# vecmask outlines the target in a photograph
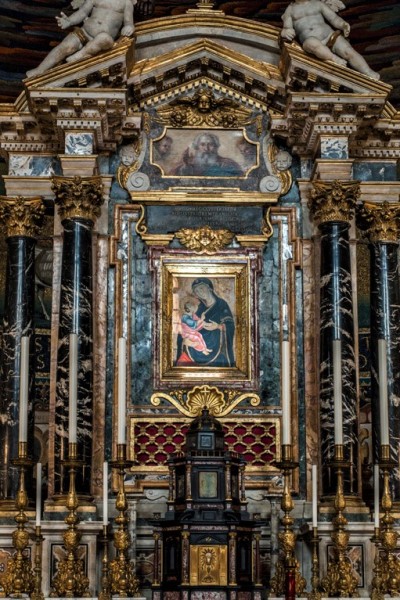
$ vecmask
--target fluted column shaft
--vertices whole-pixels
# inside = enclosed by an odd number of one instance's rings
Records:
[[[92,306],[93,300],[92,233],[95,220],[99,214],[102,201],[101,177],[78,177],[53,177],[53,186],[64,232],[61,271],[61,288],[57,364],[55,427],[54,487],[56,494],[65,494],[68,490],[68,472],[63,470],[63,460],[68,459],[69,419],[69,337],[72,332],[78,335],[77,432],[77,456],[82,462],[82,468],[78,468],[76,478],[76,491],[80,494],[91,495],[91,468],[93,445],[93,312]]]
[[[357,386],[354,345],[354,325],[349,234],[350,221],[358,193],[358,184],[354,182],[315,182],[309,205],[311,213],[316,221],[321,232],[320,308],[320,431],[322,482],[322,495],[332,495],[337,488],[329,464],[334,458],[334,405],[333,382],[333,339],[341,339],[342,363],[342,398],[344,454],[350,465],[350,469],[345,472],[345,493],[358,494],[358,421]]]
[[[387,370],[389,410],[389,439],[391,459],[398,464],[400,436],[400,408],[397,403],[400,396],[400,298],[398,244],[400,229],[400,205],[384,203],[380,204],[364,203],[358,214],[358,221],[361,228],[365,230],[370,243],[370,327],[371,331],[370,348],[371,372],[371,405],[373,433],[373,448],[375,462],[379,462],[380,432],[380,409],[378,353],[378,339],[385,339],[387,346]],[[400,478],[399,469],[394,469],[393,486],[394,500],[400,501]]]
[[[35,237],[38,233],[43,220],[44,208],[41,198],[10,198],[2,196],[0,200],[0,221],[5,229],[7,245],[5,304],[4,310],[1,361],[0,428],[0,454],[1,458],[0,477],[0,496],[2,500],[15,499],[18,488],[18,470],[13,464],[12,460],[18,457],[18,445],[21,343],[21,336],[30,336],[28,422],[28,450],[32,451],[34,439],[34,416],[33,409],[34,387],[34,313],[35,291]],[[31,478],[28,473],[26,484],[28,492],[31,497]]]

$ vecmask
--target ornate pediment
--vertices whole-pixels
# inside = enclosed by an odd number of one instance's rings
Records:
[[[142,108],[167,99],[172,99],[177,95],[195,89],[199,81],[207,80],[211,86],[217,89],[229,90],[229,95],[251,106],[270,107],[279,112],[283,111],[285,102],[284,84],[279,70],[275,65],[261,62],[221,44],[205,38],[165,54],[140,61],[135,64],[129,78],[129,84],[132,85],[135,105]]]
[[[222,102],[234,102],[243,110],[270,114],[273,134],[286,139],[288,145],[299,155],[316,156],[322,136],[344,136],[347,140],[351,156],[396,156],[399,148],[398,115],[386,102],[391,86],[334,63],[321,61],[308,55],[295,43],[279,45],[279,30],[267,25],[232,17],[211,9],[162,19],[154,19],[137,25],[135,39],[120,38],[112,49],[85,60],[60,65],[43,74],[26,80],[25,91],[14,105],[0,107],[0,137],[2,150],[7,152],[26,151],[53,152],[63,147],[65,131],[88,131],[93,133],[95,151],[112,150],[134,131],[140,129],[143,115],[149,111],[169,112],[184,98],[194,99],[200,90],[207,90]],[[201,116],[196,106],[192,106],[190,117]],[[198,126],[191,121],[187,126]]]

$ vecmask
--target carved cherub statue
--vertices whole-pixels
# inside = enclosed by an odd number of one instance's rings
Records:
[[[337,63],[343,65],[347,63],[356,70],[375,79],[380,79],[379,74],[371,69],[365,60],[351,45],[347,40],[350,30],[350,25],[335,13],[346,7],[341,0],[294,0],[287,8],[282,16],[283,24],[281,35],[282,39],[290,41],[297,37],[305,51],[323,60],[332,60]]]
[[[81,27],[75,27],[73,31],[66,36],[59,45],[52,49],[38,67],[27,72],[28,77],[39,75],[61,62],[65,59],[70,62],[94,56],[103,51],[110,49],[119,35],[131,37],[134,31],[133,11],[137,0],[78,0],[72,0],[72,8],[79,8],[69,16],[62,13],[56,19],[60,29],[66,29],[72,26],[76,26],[82,23]]]

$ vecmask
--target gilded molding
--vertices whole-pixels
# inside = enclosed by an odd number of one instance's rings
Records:
[[[77,218],[87,219],[94,222],[101,212],[101,207],[104,199],[102,194],[103,190],[102,180],[100,176],[84,177],[78,176],[70,177],[54,176],[52,179],[52,189],[55,195],[55,202],[58,206],[61,220]]]
[[[197,253],[210,255],[216,253],[231,242],[234,237],[234,233],[226,229],[221,229],[215,230],[207,226],[196,229],[186,228],[181,229],[175,233],[175,237],[187,248]]]
[[[382,242],[395,243],[399,243],[400,223],[400,203],[393,204],[386,201],[375,205],[375,203],[365,202],[360,206],[357,212],[357,223],[360,228],[365,231],[371,243]]]
[[[160,122],[171,127],[200,127],[213,128],[217,127],[234,128],[249,124],[252,113],[252,109],[244,108],[239,104],[229,99],[221,98],[216,98],[210,90],[205,89],[201,89],[192,97],[188,96],[182,97],[172,102],[168,105],[157,110],[157,117]]]
[[[311,190],[308,205],[311,215],[318,225],[329,222],[344,222],[349,223],[352,217],[352,213],[360,196],[360,185],[358,181],[336,181],[317,181],[313,182],[314,189]]]
[[[207,407],[211,415],[220,417],[228,415],[239,403],[245,400],[250,400],[251,407],[260,405],[260,399],[258,395],[254,393],[239,393],[234,390],[221,390],[215,386],[202,385],[204,386],[196,386],[189,391],[183,390],[175,390],[168,394],[161,392],[157,392],[152,395],[150,401],[155,406],[159,406],[162,400],[166,400],[178,409],[180,413],[188,417],[194,417],[200,415],[203,408]]]
[[[45,211],[45,207],[41,197],[25,198],[21,196],[15,197],[0,196],[0,222],[1,226],[5,231],[5,237],[21,236],[35,238],[38,234],[43,223]]]

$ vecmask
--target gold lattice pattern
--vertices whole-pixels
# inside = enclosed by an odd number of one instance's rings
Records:
[[[146,422],[136,421],[134,428],[134,457],[136,465],[145,466],[161,466],[165,464],[169,455],[183,451],[186,433],[189,427],[188,423],[172,422]],[[276,460],[276,423],[271,421],[249,422],[226,421],[223,423],[226,443],[229,450],[241,454],[250,466],[261,468],[269,465]]]

